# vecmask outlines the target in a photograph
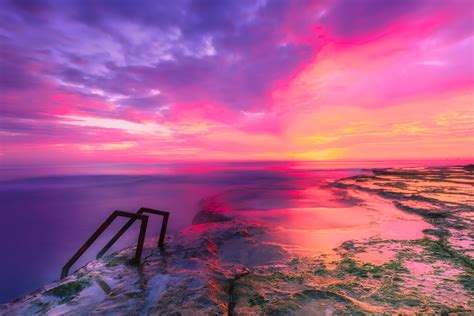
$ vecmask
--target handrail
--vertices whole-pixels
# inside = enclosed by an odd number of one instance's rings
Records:
[[[80,257],[92,244],[105,230],[116,218],[120,216],[129,218],[133,219],[133,223],[136,219],[141,220],[141,224],[140,229],[135,255],[133,262],[139,264],[143,248],[147,226],[148,220],[148,216],[136,213],[132,213],[116,210],[102,223],[102,224],[94,233],[83,245],[71,258],[63,267],[61,273],[61,279],[67,276],[70,268]]]
[[[159,241],[157,246],[161,248],[164,246],[164,242],[169,216],[169,212],[146,208],[141,207],[137,212],[136,215],[141,215],[144,213],[159,215],[163,216],[163,219],[161,227]],[[101,258],[113,245],[125,232],[135,221],[137,219],[132,217],[116,234],[97,255],[97,259]]]
[[[117,217],[121,216],[130,218],[128,222],[123,226],[97,255],[98,259],[102,257],[136,220],[140,220],[141,222],[140,230],[136,248],[135,256],[132,260],[133,263],[139,264],[140,262],[141,256],[143,249],[148,220],[148,216],[142,213],[146,213],[164,216],[163,217],[158,245],[158,247],[163,248],[169,216],[169,212],[141,207],[136,213],[132,213],[118,210],[115,210],[83,245],[62,268],[61,279],[67,276],[70,268],[80,257]]]

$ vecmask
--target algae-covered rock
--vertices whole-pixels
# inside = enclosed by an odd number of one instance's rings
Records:
[[[205,223],[218,222],[222,222],[230,220],[230,218],[222,214],[215,212],[214,211],[205,209],[198,212],[194,218],[193,217],[192,223],[195,225]]]
[[[86,280],[76,280],[78,281],[73,281],[65,283],[51,289],[50,289],[43,293],[47,296],[54,296],[60,298],[63,303],[69,301],[87,287],[90,286],[90,281]]]

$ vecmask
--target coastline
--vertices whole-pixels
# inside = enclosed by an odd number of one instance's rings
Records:
[[[433,227],[423,231],[424,237],[413,239],[371,238],[360,240],[347,240],[332,250],[332,254],[322,253],[311,255],[299,253],[268,239],[274,228],[245,217],[205,208],[195,217],[194,225],[166,238],[166,251],[161,252],[154,248],[154,239],[147,240],[143,263],[139,268],[126,264],[134,248],[128,248],[100,260],[92,261],[63,281],[55,282],[24,298],[0,307],[0,312],[5,314],[38,313],[73,314],[77,312],[138,313],[150,313],[215,314],[241,314],[256,313],[305,314],[317,312],[354,313],[420,313],[459,312],[473,310],[473,295],[472,232],[472,186],[474,179],[471,171],[458,167],[439,168],[391,169],[374,170],[373,174],[340,179],[333,184],[338,189],[364,192],[392,202],[394,206],[404,212],[420,216]],[[439,191],[440,184],[447,182],[452,184]],[[430,190],[432,182],[436,182],[438,190]],[[449,196],[461,197],[456,201],[449,200]]]

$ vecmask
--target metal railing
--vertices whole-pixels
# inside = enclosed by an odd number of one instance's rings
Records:
[[[136,220],[140,220],[141,222],[138,240],[137,243],[135,255],[131,262],[138,265],[140,262],[144,244],[148,221],[148,216],[142,213],[146,213],[164,216],[163,217],[158,245],[160,248],[164,247],[164,241],[166,233],[169,216],[169,212],[162,211],[146,208],[140,208],[136,213],[132,213],[118,210],[114,211],[71,258],[63,267],[61,273],[61,280],[69,274],[69,270],[82,255],[106,229],[117,217],[126,217],[131,219],[122,227],[98,254],[96,258],[101,258],[113,245],[130,227]]]

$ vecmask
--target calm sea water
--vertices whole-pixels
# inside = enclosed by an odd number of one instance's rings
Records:
[[[247,209],[260,210],[309,208],[324,205],[330,207],[334,197],[318,191],[321,186],[336,179],[366,172],[365,168],[428,165],[427,161],[405,162],[340,162],[336,163],[308,162],[250,162],[130,164],[59,166],[42,166],[0,167],[0,202],[1,208],[0,233],[0,303],[8,302],[58,278],[62,266],[112,211],[116,209],[134,211],[143,206],[171,211],[169,227],[170,233],[191,225],[191,221],[202,199],[231,191],[238,192],[229,203]],[[117,222],[86,254],[74,269],[94,258],[100,247],[126,220]],[[138,232],[135,226],[114,248],[119,249],[134,243]],[[160,221],[152,218],[148,231],[148,236],[157,235]],[[440,161],[428,163],[434,165],[453,164],[453,162]],[[309,199],[300,193],[315,190]]]

